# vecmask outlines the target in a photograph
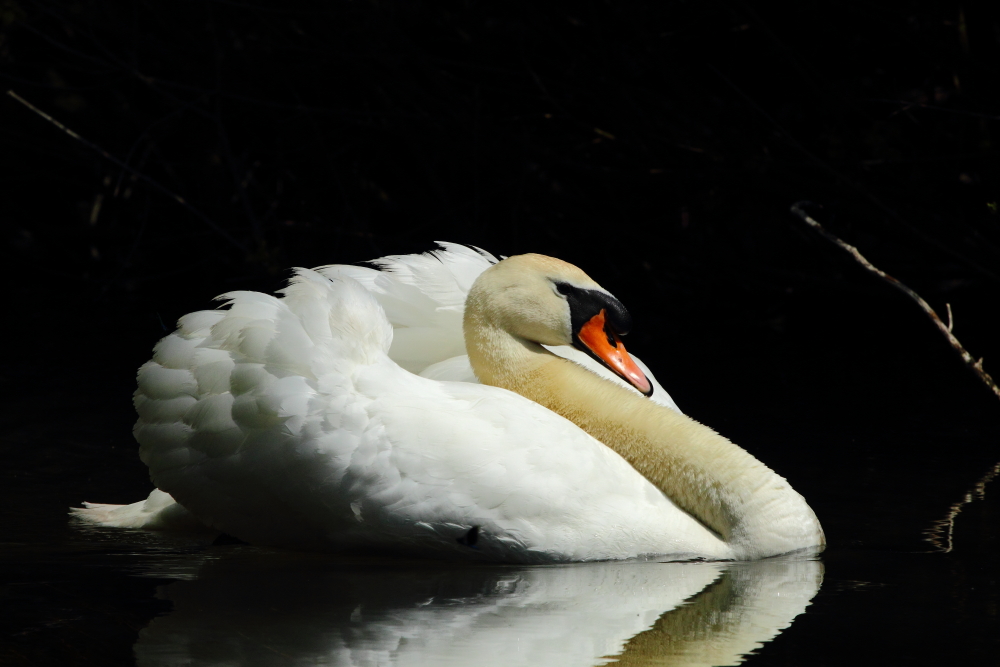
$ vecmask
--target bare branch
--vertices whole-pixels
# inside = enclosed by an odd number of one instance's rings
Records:
[[[933,322],[966,364],[994,394],[1000,398],[1000,388],[989,374],[982,369],[982,359],[976,361],[952,333],[952,319],[950,305],[948,306],[949,324],[945,325],[938,315],[923,298],[899,281],[873,265],[855,248],[827,230],[819,223],[805,212],[802,207],[807,202],[798,202],[791,207],[791,212],[819,232],[822,236],[850,254],[860,264],[865,268],[904,293],[914,301]]]

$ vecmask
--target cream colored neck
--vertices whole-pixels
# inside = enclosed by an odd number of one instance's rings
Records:
[[[787,482],[751,455],[702,424],[602,378],[572,362],[553,355],[538,344],[520,339],[467,311],[466,344],[474,371],[483,383],[510,389],[565,417],[625,458],[632,466],[684,510],[720,536],[733,550],[735,558],[755,558],[823,544],[822,532],[811,510]]]

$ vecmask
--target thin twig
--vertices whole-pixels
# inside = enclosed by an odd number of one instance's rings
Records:
[[[210,218],[190,204],[180,196],[174,193],[151,178],[133,168],[97,145],[85,139],[74,131],[30,103],[11,90],[7,90],[7,95],[11,97],[53,125],[72,138],[98,153],[103,157],[142,180],[155,189],[173,199],[210,227],[233,245],[245,253],[249,252],[247,248]]]
[[[805,212],[802,207],[807,202],[798,202],[791,207],[791,212],[819,232],[822,236],[853,256],[855,260],[865,268],[904,293],[917,303],[947,339],[950,344],[959,354],[965,363],[996,396],[1000,397],[1000,388],[989,374],[983,370],[982,359],[976,360],[961,344],[951,331],[952,320],[950,305],[948,306],[949,324],[945,324],[934,310],[923,298],[899,281],[873,265],[855,248],[827,230],[819,223]]]
[[[911,101],[874,98],[866,98],[859,101],[865,101],[896,104],[902,107],[899,111],[904,111],[913,108],[918,108],[942,111],[954,114],[963,115],[994,120],[1000,120],[1000,115],[977,112],[968,111],[933,105]]]

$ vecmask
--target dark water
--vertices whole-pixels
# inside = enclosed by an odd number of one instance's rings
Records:
[[[810,664],[994,664],[1000,645],[1000,597],[996,554],[999,505],[992,467],[970,461],[967,470],[924,460],[906,462],[873,454],[862,467],[807,464],[782,470],[804,490],[826,525],[832,547],[818,559],[782,559],[750,564],[672,563],[609,563],[546,567],[476,566],[301,554],[146,533],[77,527],[66,519],[66,507],[85,499],[118,502],[139,499],[149,487],[127,435],[128,406],[107,406],[101,393],[76,397],[67,420],[45,420],[48,397],[14,400],[3,424],[9,465],[3,476],[3,626],[0,660],[3,665],[275,665],[298,664],[363,665],[579,665]],[[932,436],[953,452],[990,435],[953,426],[950,431],[896,434],[902,443]],[[874,485],[864,466],[880,472],[882,486]]]

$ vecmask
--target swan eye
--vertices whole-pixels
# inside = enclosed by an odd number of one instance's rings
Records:
[[[573,287],[567,283],[561,282],[555,282],[554,285],[557,292],[565,296],[567,296],[573,291]]]

